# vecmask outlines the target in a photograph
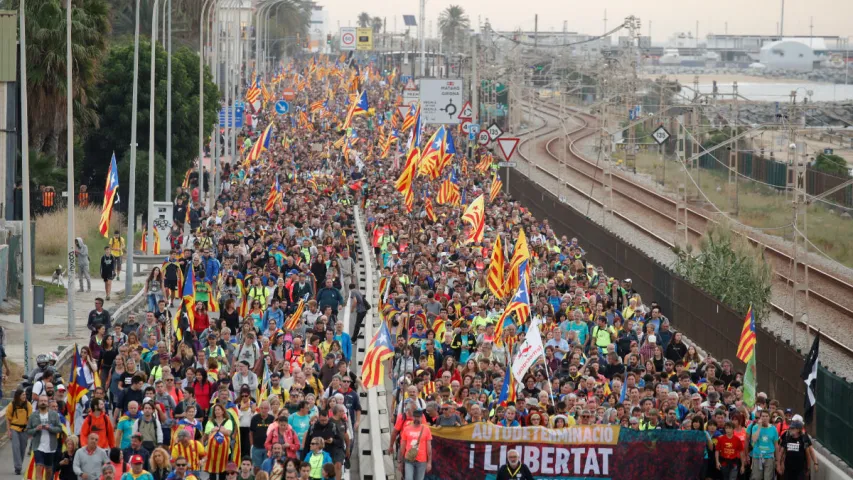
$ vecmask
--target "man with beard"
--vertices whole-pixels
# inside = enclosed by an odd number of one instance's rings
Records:
[[[529,468],[520,461],[520,455],[518,451],[513,449],[508,451],[506,455],[507,460],[507,464],[501,466],[498,470],[496,478],[498,480],[534,480]]]

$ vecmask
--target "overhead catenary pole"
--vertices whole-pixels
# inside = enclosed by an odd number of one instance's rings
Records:
[[[125,291],[127,296],[132,292],[134,248],[131,242],[134,237],[135,208],[137,137],[138,91],[139,75],[139,47],[140,25],[140,0],[136,0],[135,15],[134,56],[134,67],[132,93],[131,131],[130,154],[130,163],[127,224],[127,236],[131,241],[130,248],[127,248],[127,253],[125,283]]]
[[[33,320],[33,294],[32,263],[33,259],[30,202],[29,142],[28,120],[26,34],[26,5],[25,0],[19,0],[19,21],[20,41],[19,47],[21,76],[21,126],[22,158],[23,236],[23,286],[22,295],[23,299],[22,312],[24,327],[24,372],[28,373],[30,369],[31,347],[30,343]]]
[[[202,13],[199,20],[200,42],[199,73],[199,101],[198,124],[198,150],[199,166],[202,162],[204,149],[204,120],[203,116],[204,94],[204,29],[206,22],[205,10],[210,0],[205,0],[202,9]],[[167,199],[168,201],[171,190],[167,190]],[[171,96],[169,96],[167,103],[170,103]]]
[[[71,0],[66,0],[66,84],[67,160],[67,248],[68,254],[67,263],[68,267],[67,272],[67,337],[73,337],[75,328],[75,308],[74,304],[75,296],[74,282],[76,265],[75,244],[75,199],[74,176],[74,134],[73,111],[73,67],[71,26],[72,22],[72,7]],[[80,286],[82,292],[82,282]]]
[[[472,35],[471,40],[472,77],[471,84],[472,112],[472,118],[471,123],[476,124],[478,123],[479,115],[479,88],[480,84],[479,80],[478,69],[479,58],[478,51],[478,35]]]

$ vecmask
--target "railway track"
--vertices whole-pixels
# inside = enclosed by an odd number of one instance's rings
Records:
[[[522,140],[522,145],[527,144],[527,155],[519,145],[519,154],[533,166],[601,208],[605,206],[605,201],[595,195],[596,191],[604,194],[603,168],[585,158],[575,149],[578,142],[598,133],[597,120],[594,116],[570,108],[568,115],[581,124],[575,129],[567,132],[567,136],[562,135],[562,127],[550,125],[548,119],[561,119],[558,108],[543,102],[535,102],[534,107],[537,116],[545,121],[545,126],[536,129],[536,142],[532,146],[534,151],[543,153],[571,171],[573,178],[562,178],[534,163],[527,157],[531,151],[532,132],[527,133]],[[674,232],[676,201],[621,176],[615,170],[612,174],[613,204],[611,208],[614,216],[629,224],[653,240],[670,248],[675,246],[675,242],[662,232]],[[810,282],[809,299],[817,308],[830,308],[836,317],[841,316],[847,328],[853,321],[853,298],[849,295],[853,290],[853,284],[820,269],[809,267]],[[764,248],[774,272],[774,284],[787,289],[793,282],[783,271],[790,272],[793,259],[786,253],[741,233],[753,244]],[[707,227],[717,221],[702,212],[688,207],[687,225],[689,241],[695,245]],[[797,326],[802,330],[816,332],[826,341],[853,358],[853,350],[833,335],[820,331],[806,322],[798,321]],[[771,308],[785,319],[792,321],[794,316],[780,304],[771,302]],[[561,158],[561,149],[565,149],[565,156]]]

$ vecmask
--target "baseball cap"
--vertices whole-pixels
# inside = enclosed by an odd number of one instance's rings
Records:
[[[60,391],[66,391],[66,387],[62,384],[61,384],[57,386],[57,390]]]
[[[229,462],[226,466],[226,471],[229,472],[236,472],[238,469],[236,463],[232,462]]]
[[[424,410],[422,409],[415,409],[413,413],[414,416],[423,416],[424,412]]]
[[[130,459],[130,463],[133,464],[143,464],[144,462],[143,458],[142,456],[137,454],[138,455],[132,455]]]

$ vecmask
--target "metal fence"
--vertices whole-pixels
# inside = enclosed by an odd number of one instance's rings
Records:
[[[853,432],[853,386],[844,379],[830,372],[821,366],[819,369],[816,396],[817,403],[816,418],[817,437],[831,452],[839,457],[849,465],[853,465],[853,441],[851,441],[851,432]]]
[[[505,183],[510,185],[510,193],[539,218],[547,218],[557,234],[578,238],[580,244],[587,250],[589,260],[596,265],[602,265],[607,273],[618,278],[631,278],[636,289],[642,294],[646,302],[657,301],[674,326],[717,358],[730,358],[740,372],[746,368],[735,356],[744,317],[710,296],[674,273],[670,269],[605,229],[512,169],[501,169],[500,173]],[[805,395],[805,385],[800,376],[804,362],[803,356],[775,335],[759,326],[757,333],[756,351],[758,390],[766,392],[771,399],[777,399],[782,406],[801,411]],[[824,417],[831,425],[817,428],[817,438],[849,463],[853,463],[853,442],[849,442],[853,424],[853,386],[842,379],[835,382],[818,382],[833,392],[824,394],[833,398],[818,404],[816,418]],[[843,390],[846,396],[834,394]],[[508,183],[506,175],[512,175]]]

